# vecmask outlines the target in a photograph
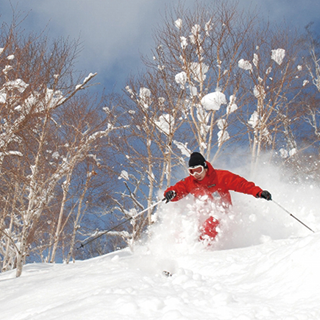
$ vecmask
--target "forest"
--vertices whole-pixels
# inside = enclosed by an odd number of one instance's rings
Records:
[[[127,84],[121,93],[106,94],[102,91],[92,90],[96,73],[83,74],[74,69],[74,63],[80,51],[79,42],[66,39],[48,39],[44,33],[27,34],[18,20],[8,25],[3,23],[0,32],[0,251],[0,272],[16,269],[16,276],[20,277],[24,264],[36,261],[51,263],[62,261],[66,263],[107,253],[122,247],[133,245],[153,221],[154,203],[161,200],[161,191],[175,182],[182,173],[187,174],[186,160],[193,151],[199,151],[214,165],[220,161],[250,161],[251,177],[255,176],[265,160],[280,167],[288,180],[294,183],[306,177],[319,184],[320,101],[320,54],[319,39],[311,24],[302,30],[293,30],[282,24],[272,25],[255,14],[241,10],[234,4],[222,2],[214,6],[197,4],[193,10],[179,5],[167,11],[161,26],[154,32],[154,47],[142,57],[145,69],[139,74],[127,78]],[[146,213],[135,218],[136,214],[146,209]],[[131,221],[117,227],[125,219]]]

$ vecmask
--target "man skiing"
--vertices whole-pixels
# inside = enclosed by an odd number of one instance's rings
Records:
[[[177,201],[189,194],[191,194],[198,198],[205,198],[217,202],[213,195],[214,194],[218,193],[219,196],[218,205],[225,209],[232,205],[230,190],[246,194],[252,195],[258,198],[262,198],[268,200],[272,200],[271,195],[268,191],[264,190],[240,176],[225,170],[220,170],[214,169],[210,163],[206,161],[202,154],[197,152],[193,152],[190,157],[188,170],[190,175],[164,191],[166,202],[173,201]],[[210,241],[214,240],[218,233],[217,228],[220,222],[211,215],[204,223],[201,228],[201,233],[200,240],[208,239]]]

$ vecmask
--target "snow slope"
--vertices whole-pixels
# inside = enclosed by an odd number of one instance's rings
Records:
[[[197,241],[199,235],[195,211],[199,210],[199,203],[187,198],[176,203],[162,204],[158,206],[156,222],[150,228],[144,239],[133,247],[92,259],[69,264],[27,264],[20,278],[15,278],[15,270],[0,274],[0,320],[47,320],[51,319],[82,320],[100,319],[117,320],[150,320],[154,319],[173,320],[191,319],[240,320],[279,320],[320,320],[320,239],[319,188],[309,183],[290,184],[278,181],[279,174],[273,169],[266,179],[262,170],[257,182],[261,186],[269,186],[274,199],[313,229],[313,233],[287,214],[274,203],[233,192],[234,209],[226,215],[221,215],[221,232],[216,244],[206,247]],[[162,274],[163,269],[172,272],[173,276],[167,277]]]
[[[235,227],[224,234],[225,241],[220,240],[220,247],[212,246],[208,248],[193,239],[194,222],[188,215],[179,213],[178,207],[172,204],[170,215],[167,207],[163,204],[159,220],[151,229],[147,239],[131,251],[129,248],[103,256],[73,264],[28,264],[20,278],[14,278],[16,272],[12,271],[0,274],[0,292],[1,320],[96,319],[124,320],[161,319],[169,320],[190,319],[237,319],[241,320],[258,319],[286,319],[291,320],[320,319],[320,233],[312,233],[295,222],[291,227],[302,232],[303,236],[278,239],[265,235],[259,238],[260,243],[240,248],[228,249],[237,233],[244,235],[243,230],[237,231]],[[170,278],[162,274],[163,269],[174,273]],[[250,224],[258,220],[250,218],[246,227],[248,235]],[[266,207],[271,206],[270,202],[262,202]]]
[[[320,278],[319,274],[320,250],[320,234],[314,234],[304,238],[296,239],[271,241],[261,245],[244,248],[215,251],[200,251],[162,259],[142,248],[133,254],[127,249],[90,260],[67,265],[53,265],[35,264],[27,265],[21,278],[13,278],[14,272],[8,272],[0,275],[1,320],[34,319],[120,319],[242,319],[320,319]],[[172,277],[162,276],[162,269],[169,269],[174,272]]]

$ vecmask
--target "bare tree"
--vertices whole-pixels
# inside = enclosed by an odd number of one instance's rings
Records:
[[[79,164],[88,158],[95,159],[95,152],[102,147],[101,142],[116,129],[112,108],[107,108],[103,100],[95,102],[93,106],[89,103],[93,97],[82,96],[78,101],[76,96],[96,74],[90,74],[81,81],[74,82],[75,75],[71,69],[78,50],[76,42],[56,41],[50,46],[46,38],[34,35],[24,37],[23,32],[13,24],[9,30],[2,29],[2,48],[0,64],[2,71],[0,78],[1,114],[0,133],[0,154],[1,184],[2,192],[0,201],[4,206],[0,217],[2,269],[17,267],[16,277],[21,276],[22,268],[28,255],[39,248],[51,248],[49,261],[55,262],[58,245],[65,246],[64,228],[68,223],[71,214],[66,212],[68,202],[71,197],[71,186],[75,170]],[[69,121],[65,122],[69,109],[79,113],[79,122]],[[80,193],[83,198],[88,185]],[[84,211],[81,203],[77,210]],[[46,242],[47,233],[50,240]],[[44,216],[50,224],[46,223]],[[97,161],[92,162],[97,166]]]
[[[312,27],[313,23],[310,23],[306,28],[306,36],[308,49],[310,54],[309,59],[305,59],[306,66],[310,74],[311,79],[313,84],[317,89],[320,93],[320,39],[312,29]]]

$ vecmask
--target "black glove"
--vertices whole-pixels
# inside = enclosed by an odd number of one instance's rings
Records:
[[[271,195],[268,191],[264,190],[265,191],[261,191],[255,196],[258,198],[262,198],[268,200],[272,200],[272,196]]]
[[[166,203],[167,203],[172,200],[175,196],[176,195],[175,191],[171,190],[169,192],[168,190],[165,194]]]

